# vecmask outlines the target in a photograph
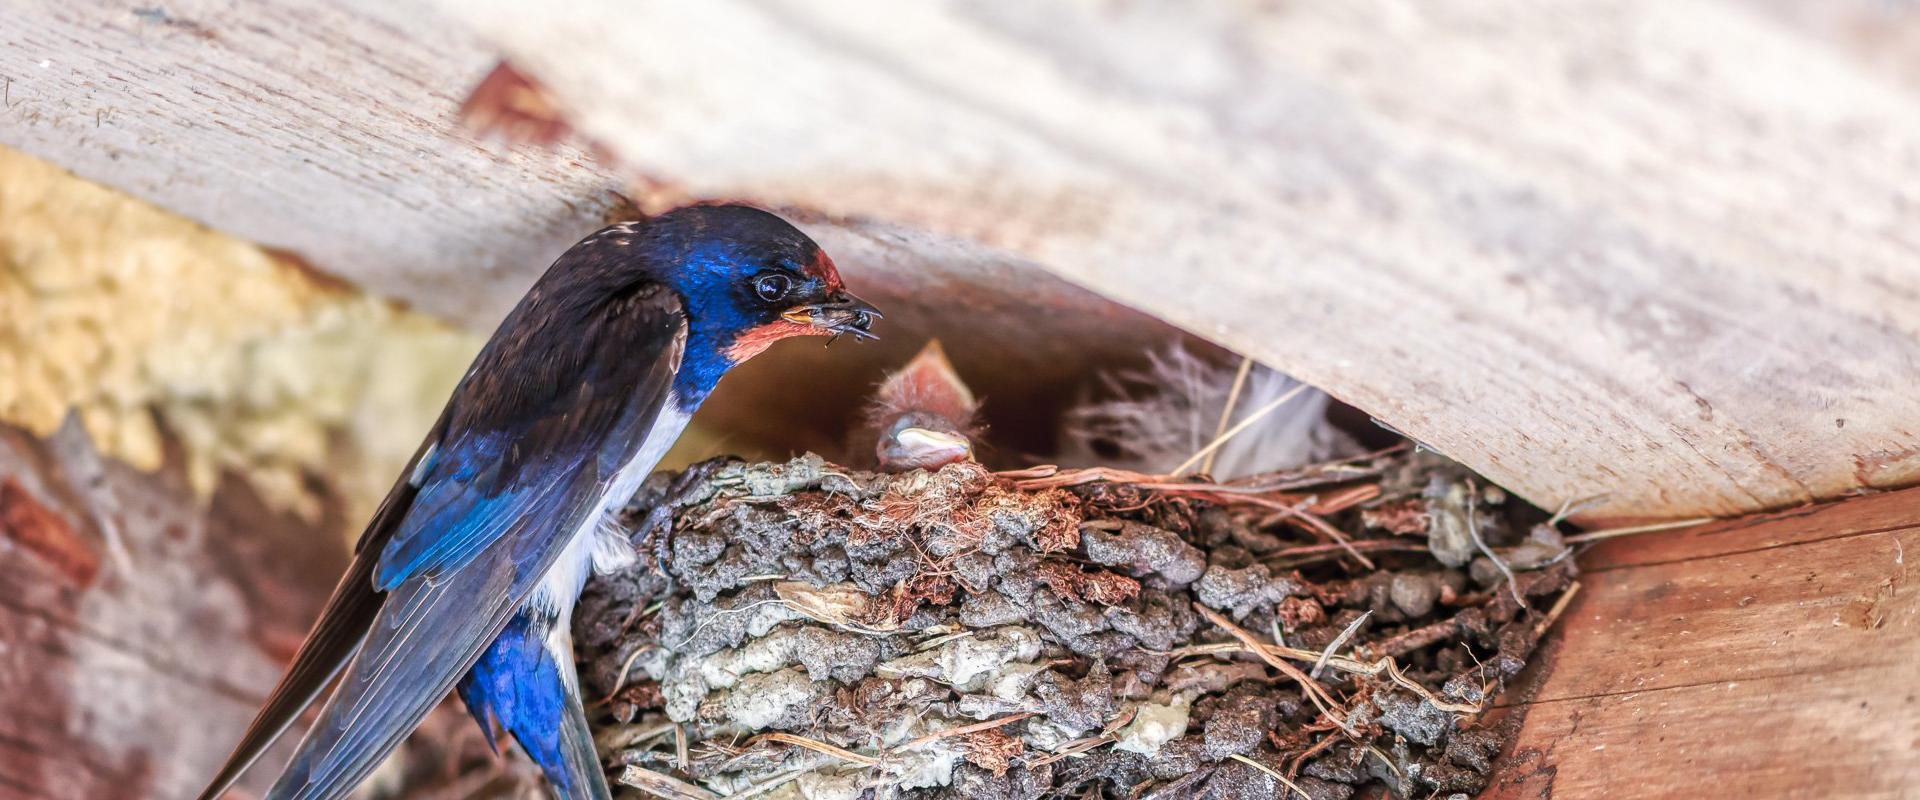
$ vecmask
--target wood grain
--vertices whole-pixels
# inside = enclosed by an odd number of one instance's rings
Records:
[[[298,254],[319,268],[486,334],[564,247],[599,226],[615,189],[654,207],[693,198],[665,176],[631,187],[575,144],[536,151],[477,141],[456,122],[458,104],[500,56],[458,21],[416,3],[299,0],[66,3],[55,0],[21,0],[7,4],[0,30],[0,79],[6,86],[0,141],[242,237]],[[850,415],[884,369],[903,363],[932,335],[956,344],[954,359],[977,391],[1008,453],[1048,442],[1054,414],[1077,395],[1094,366],[1130,360],[1179,336],[1178,331],[1046,272],[1021,255],[879,217],[849,218],[790,208],[787,213],[824,244],[858,292],[888,313],[880,346],[820,348],[794,342],[725,383],[699,422],[726,432],[732,447],[783,455],[791,449],[837,450]],[[795,385],[807,386],[809,403],[786,402]],[[754,199],[762,195],[738,186],[720,196]]]
[[[490,327],[558,251],[595,226],[617,183],[576,151],[514,153],[485,147],[460,133],[453,119],[461,98],[495,58],[461,31],[403,4],[285,0],[240,4],[198,0],[163,3],[10,1],[0,36],[0,75],[7,85],[0,140],[169,209],[265,245],[301,253],[326,269],[441,315],[471,314]]]
[[[1070,301],[992,317],[966,313],[980,297],[1024,297],[1037,274],[1055,275],[1299,375],[1545,506],[1604,493],[1587,518],[1727,516],[1920,480],[1920,244],[1913,221],[1920,182],[1920,103],[1907,49],[1920,15],[1859,0],[1790,6],[1770,0],[1298,4],[920,3],[727,0],[699,3],[350,2],[174,3],[158,16],[129,3],[73,5],[26,1],[0,33],[0,73],[12,81],[0,139],[243,235],[302,252],[320,266],[483,327],[592,208],[611,171],[561,156],[487,154],[449,128],[450,109],[498,51],[548,87],[576,127],[619,161],[617,172],[677,197],[746,197],[798,213],[831,249],[881,247],[898,257],[852,266],[850,279],[955,292],[899,291],[909,330],[940,332],[956,352],[1020,353],[1020,342],[1065,342],[1064,350],[1138,347],[1125,326],[1042,328],[1092,306],[1053,282],[1042,293]],[[1059,380],[1012,387],[1020,397],[1057,393]],[[939,280],[892,280],[906,264]],[[1069,373],[1085,360],[1033,359]]]
[[[1919,476],[1920,258],[1909,220],[1920,175],[1920,104],[1822,39],[1801,36],[1743,5],[1721,2],[1362,4],[832,3],[571,4],[561,11],[487,0],[442,3],[552,88],[586,131],[642,173],[679,181],[696,194],[743,193],[844,217],[884,219],[996,246],[1318,384],[1544,505],[1609,492],[1589,516],[1732,514],[1908,482]]]
[[[1542,676],[1510,696],[1508,714],[1523,715],[1518,740],[1504,759],[1488,798],[1665,797],[1912,797],[1920,787],[1920,684],[1913,679],[1920,656],[1920,593],[1909,580],[1912,559],[1920,555],[1920,491],[1911,490],[1677,536],[1658,534],[1606,543],[1584,560],[1583,590],[1562,618]]]

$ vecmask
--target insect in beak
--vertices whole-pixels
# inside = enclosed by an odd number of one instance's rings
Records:
[[[878,339],[871,331],[872,321],[884,317],[875,307],[849,294],[841,293],[823,303],[797,306],[782,313],[781,317],[786,321],[816,327],[837,337],[844,334],[851,334],[857,339]]]

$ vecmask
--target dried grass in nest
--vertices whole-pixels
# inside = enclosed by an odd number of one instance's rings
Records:
[[[1567,564],[1549,564],[1547,572],[1503,574],[1493,588],[1472,591],[1440,582],[1422,613],[1396,611],[1385,587],[1404,576],[1439,581],[1417,537],[1430,523],[1410,451],[1396,447],[1352,459],[1227,482],[1107,469],[1033,469],[995,474],[970,466],[889,478],[819,466],[820,479],[792,491],[761,496],[722,489],[679,513],[682,536],[727,531],[741,506],[773,511],[802,561],[757,572],[721,591],[742,598],[704,617],[685,617],[700,605],[666,587],[665,616],[698,620],[662,655],[629,647],[607,672],[622,679],[638,659],[660,681],[663,658],[689,664],[676,648],[694,646],[774,605],[793,620],[862,639],[903,643],[881,660],[993,647],[997,629],[957,625],[958,610],[983,594],[1002,592],[1013,568],[1049,599],[1016,603],[1010,613],[1044,637],[1037,659],[1008,662],[1039,671],[1053,696],[1030,688],[1004,709],[972,723],[955,718],[955,703],[970,694],[935,684],[933,695],[912,695],[904,673],[880,671],[830,692],[809,717],[782,716],[786,729],[735,732],[703,716],[684,727],[701,744],[692,760],[650,755],[662,738],[610,738],[613,756],[634,764],[624,775],[668,796],[737,796],[834,775],[880,791],[930,758],[955,758],[954,779],[974,788],[1015,780],[1065,780],[1087,763],[1117,764],[1143,704],[1174,690],[1189,698],[1194,727],[1179,741],[1196,741],[1232,698],[1251,690],[1277,699],[1296,686],[1308,710],[1262,732],[1258,748],[1207,757],[1175,778],[1146,776],[1121,796],[1169,796],[1211,785],[1219,796],[1235,797],[1249,774],[1222,767],[1238,763],[1304,796],[1319,796],[1339,773],[1312,766],[1351,749],[1382,766],[1398,791],[1443,790],[1416,782],[1450,770],[1454,781],[1484,780],[1445,762],[1439,748],[1407,750],[1402,713],[1445,715],[1448,730],[1467,730],[1571,597]],[[1235,562],[1313,570],[1314,577],[1230,569],[1252,592],[1281,591],[1283,596],[1250,600],[1258,627],[1236,620],[1248,611],[1199,602],[1202,583],[1223,581],[1211,571],[1200,582],[1174,585],[1128,561],[1097,563],[1083,545],[1082,526],[1121,540],[1137,529],[1175,537]],[[1090,610],[1088,619],[1169,619],[1164,597],[1180,597],[1200,626],[1182,644],[1091,658],[1036,614],[1049,603]],[[852,578],[825,583],[788,574],[825,546],[865,553],[894,553],[913,565],[881,589]],[[1064,742],[1035,737],[1073,712],[1081,692],[1104,700],[1093,728]],[[881,727],[924,720],[904,741],[880,742]],[[1150,681],[1139,689],[1087,689],[1110,673],[1119,678]],[[1490,534],[1475,543],[1497,568],[1502,540]],[[676,581],[713,567],[667,564]],[[1526,611],[1529,595],[1552,605],[1545,615]],[[1001,554],[984,575],[977,571],[993,547]],[[1429,712],[1397,712],[1408,701]],[[701,714],[721,706],[709,696]]]

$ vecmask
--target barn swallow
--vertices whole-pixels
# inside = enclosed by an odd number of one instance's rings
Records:
[[[353,561],[288,671],[201,799],[211,800],[230,786],[337,674],[339,684],[267,797],[271,800],[334,800],[352,791],[455,685],[491,742],[495,722],[514,735],[562,798],[608,798],[609,792],[585,719],[572,657],[570,616],[588,573],[624,567],[637,557],[629,540],[607,521],[625,505],[726,371],[784,338],[820,334],[870,338],[875,309],[847,293],[833,263],[810,238],[770,213],[738,205],[692,206],[598,231],[564,253],[510,313],[464,375],[439,419],[359,540]]]
[[[972,438],[977,434],[977,401],[945,355],[940,343],[933,339],[903,368],[889,376],[881,385],[866,411],[870,428],[878,433],[874,451],[881,471],[902,472],[917,469],[932,469],[973,458]]]

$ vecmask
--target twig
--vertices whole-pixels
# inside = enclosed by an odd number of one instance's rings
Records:
[[[1697,518],[1626,527],[1599,530],[1564,536],[1564,541],[1569,544],[1577,544],[1614,538],[1622,536],[1696,526],[1717,521],[1717,518],[1709,517]]]
[[[1288,772],[1295,775],[1299,773],[1301,766],[1307,761],[1328,749],[1341,738],[1333,736],[1325,736],[1319,742],[1309,747],[1293,758],[1288,768]]]
[[[1100,733],[1104,736],[1115,736],[1117,732],[1129,724],[1137,717],[1140,707],[1136,705],[1127,709],[1104,725]]]
[[[1447,618],[1432,622],[1373,643],[1361,645],[1355,648],[1355,652],[1362,657],[1397,657],[1442,641],[1458,631],[1458,618]]]
[[[1465,522],[1468,535],[1477,548],[1500,570],[1506,578],[1508,586],[1516,602],[1521,609],[1532,610],[1519,590],[1517,578],[1509,566],[1493,552],[1480,535],[1476,518],[1478,491],[1473,481],[1470,479],[1466,481],[1467,499],[1465,514]]]
[[[759,607],[770,605],[786,605],[785,601],[780,598],[756,601],[740,607],[731,609],[716,609],[704,619],[681,641],[673,646],[676,650],[684,647],[693,641],[706,626],[714,622],[723,615],[747,612]]]
[[[1427,552],[1429,548],[1427,544],[1389,539],[1364,539],[1343,544],[1337,542],[1325,544],[1297,546],[1274,551],[1260,558],[1263,562],[1297,557],[1312,556],[1339,553],[1349,553],[1354,550],[1401,552]]]
[[[1046,478],[1056,475],[1061,471],[1057,465],[1045,464],[1014,470],[1006,470],[993,473],[994,477],[1002,478],[1008,480],[1016,481]]]
[[[643,645],[633,652],[624,660],[615,684],[612,689],[606,696],[595,701],[591,706],[597,708],[611,703],[624,687],[631,668],[639,656],[653,649],[653,645]]]
[[[801,747],[868,767],[877,766],[881,763],[879,759],[850,751],[827,743],[799,735],[782,732],[770,732],[757,735],[747,740],[744,746],[749,748],[760,741],[772,741]]]
[[[1104,481],[1130,485],[1143,489],[1173,491],[1202,491],[1223,495],[1260,495],[1356,480],[1379,474],[1380,469],[1347,466],[1354,462],[1374,460],[1406,450],[1411,444],[1403,442],[1373,452],[1292,469],[1239,478],[1223,484],[1195,481],[1175,482],[1179,475],[1157,475],[1104,467],[1096,467],[1064,470],[1055,465],[1039,465],[1027,468],[990,473],[995,477],[1013,481],[1018,489],[1056,488]],[[1343,470],[1342,475],[1318,476],[1314,473]]]
[[[1405,776],[1402,772],[1385,753],[1380,750],[1374,745],[1368,742],[1366,749],[1379,758],[1382,762],[1395,776],[1398,780],[1405,781]]]
[[[1604,492],[1581,498],[1569,498],[1562,503],[1557,511],[1544,523],[1549,527],[1555,527],[1572,514],[1608,497],[1611,493]]]
[[[629,725],[602,731],[595,736],[595,747],[603,753],[621,750],[643,744],[671,732],[675,724],[670,723],[644,729]]]
[[[1351,735],[1358,736],[1357,732],[1347,726],[1345,720],[1346,712],[1318,681],[1269,651],[1267,645],[1259,641],[1255,635],[1199,602],[1194,602],[1193,606],[1209,621],[1225,630],[1245,645],[1264,661],[1298,683],[1320,711]]]
[[[1543,636],[1547,630],[1551,628],[1560,617],[1569,605],[1574,596],[1581,590],[1581,584],[1577,581],[1573,581],[1550,608],[1545,616],[1535,627],[1533,631],[1533,636],[1536,640]]]
[[[1372,570],[1377,569],[1377,565],[1358,551],[1345,533],[1318,516],[1298,507],[1278,506],[1279,510],[1290,519],[1298,521],[1310,528],[1325,535],[1341,547],[1367,569]]]
[[[1351,623],[1324,649],[1309,674],[1313,679],[1318,679],[1326,666],[1329,658],[1343,647],[1347,640],[1355,634],[1360,626],[1370,617],[1373,612],[1370,608]]]
[[[1466,714],[1477,713],[1483,709],[1477,704],[1452,703],[1441,699],[1425,687],[1405,675],[1393,658],[1383,656],[1370,663],[1349,657],[1335,655],[1328,658],[1327,665],[1335,669],[1352,674],[1373,677],[1385,676],[1394,683],[1422,697],[1441,710]],[[1259,655],[1268,654],[1300,661],[1316,661],[1323,652],[1288,647],[1265,645],[1256,648],[1244,642],[1226,642],[1184,647],[1165,653],[1172,658],[1180,658],[1190,655],[1249,652]]]
[[[1128,484],[1143,484],[1160,482],[1172,476],[1149,474],[1104,467],[1093,467],[1084,469],[1058,470],[1051,474],[1041,477],[1027,479],[1013,478],[1016,489],[1031,490],[1066,487],[1098,482],[1106,482]]]
[[[1224,435],[1250,372],[1253,361],[1250,357],[1243,357],[1236,373],[1213,435],[1216,439]],[[1212,474],[1217,455],[1217,451],[1208,454],[1202,463],[1200,473]]]
[[[1246,764],[1271,776],[1286,786],[1291,791],[1311,800],[1311,796],[1281,773],[1267,766],[1245,756],[1237,753],[1228,757]]]
[[[1270,413],[1308,388],[1307,384],[1300,384],[1251,413],[1191,456],[1170,472],[1175,475],[1181,475],[1209,454],[1217,450],[1241,432],[1256,423]]]
[[[779,787],[793,780],[809,770],[805,768],[797,768],[776,775],[772,778],[757,784],[752,785],[726,796],[723,800],[745,800]]]
[[[1034,716],[1036,712],[1022,712],[1000,718],[943,730],[916,738],[894,748],[894,752],[899,752],[914,749],[944,738],[966,735],[999,727]]]
[[[1383,468],[1353,466],[1358,462],[1375,462],[1386,456],[1396,454],[1411,447],[1412,443],[1403,441],[1378,450],[1354,456],[1288,469],[1238,478],[1228,483],[1232,486],[1254,488],[1263,491],[1289,490],[1347,481],[1380,474]],[[1330,476],[1321,473],[1340,472]]]
[[[618,782],[670,800],[721,800],[721,796],[701,787],[672,776],[635,766],[629,764],[621,773]]]
[[[1330,515],[1374,499],[1382,495],[1382,490],[1378,483],[1367,483],[1356,485],[1315,501],[1307,507],[1311,513],[1322,515]]]
[[[1117,741],[1114,736],[1099,736],[1072,741],[1060,750],[1052,753],[1047,756],[1027,763],[1030,769],[1055,762],[1065,758],[1075,756],[1093,749],[1097,747]]]
[[[1211,777],[1217,768],[1210,766],[1202,766],[1153,789],[1150,793],[1141,796],[1138,800],[1186,800],[1195,794],[1193,786]]]

